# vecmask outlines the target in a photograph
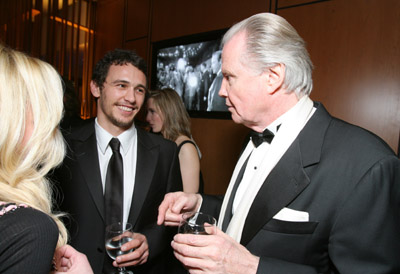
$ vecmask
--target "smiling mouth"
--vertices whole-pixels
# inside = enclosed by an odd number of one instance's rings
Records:
[[[120,110],[128,112],[132,112],[135,108],[133,107],[121,106],[117,106]]]

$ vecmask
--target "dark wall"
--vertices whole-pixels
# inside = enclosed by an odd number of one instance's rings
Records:
[[[308,48],[315,67],[314,74],[314,89],[311,95],[312,100],[322,101],[333,115],[368,129],[381,137],[396,151],[398,150],[400,123],[400,22],[400,0],[332,0],[328,1],[282,0],[204,0],[198,1],[176,0],[98,0],[97,27],[97,37],[95,51],[95,60],[103,55],[106,51],[115,47],[134,49],[151,64],[151,42],[230,27],[234,23],[256,13],[270,11],[285,17],[298,31],[308,44]],[[192,118],[193,135],[203,154],[201,165],[205,181],[205,192],[214,194],[224,193],[240,151],[243,139],[249,130],[228,120],[202,119]]]

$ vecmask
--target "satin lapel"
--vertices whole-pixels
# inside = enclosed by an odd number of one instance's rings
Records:
[[[87,127],[87,131],[83,131],[79,137],[73,140],[73,149],[80,168],[84,178],[84,180],[87,185],[92,198],[100,214],[104,221],[104,204],[103,191],[100,172],[96,139],[94,130],[94,126],[92,123],[91,128]]]
[[[155,173],[159,155],[159,145],[154,145],[146,135],[147,133],[138,128],[137,132],[138,136],[137,145],[137,157],[136,170],[134,192],[133,194],[129,217],[129,223],[130,221],[134,227],[140,214],[141,213],[144,202],[146,198]]]
[[[284,207],[291,203],[310,183],[310,179],[306,172],[306,167],[316,164],[320,161],[321,151],[325,133],[332,118],[320,103],[315,103],[317,110],[303,129],[299,135],[283,156],[269,175],[260,189],[251,207],[244,226],[241,240],[241,244],[246,245],[264,225]]]
[[[303,166],[298,165],[302,162],[299,154],[298,143],[295,141],[288,150],[272,171],[260,189],[251,207],[244,226],[241,240],[241,244],[246,245],[263,226],[267,222],[277,213],[294,199],[309,183],[309,179],[303,170]]]

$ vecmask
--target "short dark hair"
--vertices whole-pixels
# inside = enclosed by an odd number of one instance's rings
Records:
[[[137,55],[135,51],[131,50],[120,49],[116,49],[106,53],[98,62],[95,66],[93,72],[92,76],[92,80],[95,82],[98,87],[103,87],[103,85],[107,76],[109,69],[111,65],[123,65],[130,64],[138,69],[143,72],[147,79],[147,67],[146,63],[143,58]]]

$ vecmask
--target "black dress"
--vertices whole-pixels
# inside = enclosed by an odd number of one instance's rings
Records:
[[[51,270],[52,261],[58,238],[58,227],[52,218],[43,212],[27,207],[19,206],[10,210],[5,209],[12,204],[0,205],[0,273],[22,273],[49,274]]]
[[[203,194],[204,192],[204,184],[203,177],[200,169],[199,188],[199,189],[198,193]],[[189,143],[195,146],[196,149],[198,149],[196,144],[192,141],[190,140],[186,140],[182,142],[181,142],[178,147],[178,155],[180,151],[182,146],[187,143]]]

